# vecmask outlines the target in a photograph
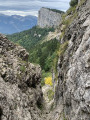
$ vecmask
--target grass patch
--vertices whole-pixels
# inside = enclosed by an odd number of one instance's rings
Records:
[[[82,6],[85,2],[87,0],[81,0],[79,4],[78,3],[78,7]]]
[[[63,113],[63,120],[69,120],[65,117],[65,113]]]
[[[70,7],[66,12],[66,13],[62,15],[62,21],[64,22],[66,17],[69,15],[73,14],[73,12],[74,14],[76,10],[76,6],[72,7]]]
[[[49,99],[50,102],[53,98],[54,96],[54,94],[53,90],[49,90],[47,94]]]
[[[54,101],[51,105],[50,110],[51,111],[53,111],[54,107]]]
[[[60,36],[60,39],[62,39],[65,33],[64,31],[63,31]]]
[[[62,16],[62,23],[64,26],[62,32],[60,36],[60,40],[61,39],[64,37],[65,33],[65,32],[68,27],[74,20],[75,19],[78,17],[78,14],[76,10],[77,5],[73,6],[75,7],[70,7],[66,13]]]
[[[77,5],[73,6],[75,7],[70,7],[67,11],[62,17],[62,24],[66,26],[63,28],[63,31],[60,37],[61,38],[64,36],[66,28],[69,26],[78,15],[77,11],[76,10]]]
[[[23,64],[21,67],[20,65],[20,70],[23,72],[27,71],[26,70],[26,68]]]
[[[58,60],[59,57],[56,51],[56,56],[53,61],[53,68],[55,75],[55,81],[59,80],[58,79],[58,76],[57,78],[58,74],[57,68]],[[57,49],[57,51],[58,51],[58,50]]]
[[[65,52],[68,46],[68,41],[67,41],[62,44],[60,46],[59,50],[57,54],[59,55],[57,56],[62,56]]]
[[[2,54],[0,54],[0,57],[2,57]]]

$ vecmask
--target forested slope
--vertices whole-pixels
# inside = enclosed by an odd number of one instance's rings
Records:
[[[58,41],[55,39],[53,39],[49,41],[45,41],[46,36],[50,33],[48,32],[54,32],[54,28],[45,28],[33,27],[32,29],[18,33],[7,36],[10,40],[24,47],[29,53],[29,60],[30,62],[40,64],[43,70],[48,71],[51,69],[53,60],[55,58],[56,54],[55,52],[58,48]]]

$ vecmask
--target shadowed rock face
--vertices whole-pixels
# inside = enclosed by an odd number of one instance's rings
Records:
[[[56,27],[60,24],[61,18],[61,14],[53,11],[47,8],[41,8],[38,14],[38,26],[42,27],[40,28],[49,27]]]
[[[33,120],[37,119],[38,120],[42,120],[40,116],[41,112],[38,108],[42,104],[43,96],[41,89],[40,81],[41,79],[41,70],[40,66],[35,66],[32,64],[28,62],[28,54],[25,49],[10,42],[4,35],[0,34],[0,120]]]
[[[1,119],[3,112],[1,106],[0,108],[0,120],[1,120]]]

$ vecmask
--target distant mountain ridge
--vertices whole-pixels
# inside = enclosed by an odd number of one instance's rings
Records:
[[[14,15],[10,16],[2,14],[0,14],[0,33],[6,34],[10,34],[20,32],[24,30],[30,29],[31,28],[37,24],[37,17],[29,15],[30,16],[26,16],[22,17],[24,16]]]

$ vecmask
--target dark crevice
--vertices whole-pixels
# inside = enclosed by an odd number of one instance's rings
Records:
[[[41,109],[42,109],[43,105],[41,99],[42,98],[39,98],[36,103],[38,108]]]
[[[6,76],[6,73],[0,76],[3,78],[4,80]]]
[[[2,120],[3,111],[1,107],[0,108],[0,120]]]
[[[71,35],[69,33],[68,38],[69,41],[71,39]]]
[[[29,79],[28,81],[27,79],[26,83],[28,87],[36,88],[36,84],[33,82],[32,84]]]

